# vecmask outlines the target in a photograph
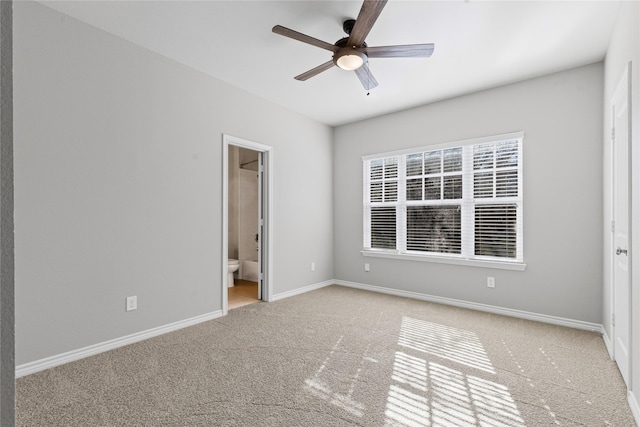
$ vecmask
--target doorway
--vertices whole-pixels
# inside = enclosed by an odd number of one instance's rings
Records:
[[[631,338],[632,334],[630,317],[631,309],[631,281],[630,208],[631,181],[630,176],[630,107],[630,88],[631,64],[629,64],[622,76],[612,99],[610,107],[612,122],[611,140],[612,144],[612,245],[611,250],[612,264],[612,314],[613,356],[628,387],[630,386],[631,371]]]
[[[271,253],[271,221],[271,175],[272,147],[228,135],[223,135],[223,231],[222,264],[223,268],[222,291],[222,307],[223,315],[227,314],[229,309],[260,300],[269,301],[271,297],[270,277]],[[237,265],[230,269],[228,265]]]

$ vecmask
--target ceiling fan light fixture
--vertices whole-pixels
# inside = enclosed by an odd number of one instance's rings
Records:
[[[333,59],[335,64],[340,68],[347,71],[352,71],[360,68],[365,63],[367,58],[365,54],[355,49],[347,48],[340,49],[335,55]]]

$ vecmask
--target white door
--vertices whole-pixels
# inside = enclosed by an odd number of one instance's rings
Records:
[[[629,210],[630,206],[629,169],[630,156],[629,143],[629,71],[627,67],[620,81],[611,103],[613,128],[612,132],[613,166],[613,249],[613,316],[612,320],[614,344],[614,356],[625,382],[630,385],[630,353],[631,349],[630,340],[630,295]]]

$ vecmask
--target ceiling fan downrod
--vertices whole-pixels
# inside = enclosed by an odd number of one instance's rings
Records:
[[[343,28],[344,32],[348,35],[350,35],[353,28],[355,24],[356,20],[354,19],[348,19],[343,22]]]

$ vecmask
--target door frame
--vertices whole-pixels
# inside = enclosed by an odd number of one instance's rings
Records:
[[[619,96],[626,96],[628,105],[627,110],[630,117],[631,111],[631,61],[625,67],[610,101],[608,114],[611,114],[611,176],[611,195],[610,199],[612,227],[609,251],[611,268],[610,275],[610,307],[611,317],[609,321],[611,325],[611,358],[617,361],[619,356],[616,352],[616,315],[616,256],[615,225],[616,199],[615,195],[616,179],[616,162],[615,131],[615,114],[614,106]],[[628,367],[628,379],[631,380],[633,372],[633,340],[632,303],[632,217],[632,200],[631,153],[632,149],[631,142],[631,117],[628,118],[627,140],[627,186],[628,235],[627,260],[628,264],[627,277],[629,290],[627,311],[629,343],[628,358],[625,362]]]
[[[262,173],[260,173],[261,198],[262,214],[262,227],[258,228],[262,230],[259,243],[260,247],[259,266],[259,281],[262,285],[261,294],[263,301],[272,301],[272,283],[273,221],[273,147],[223,133],[222,174],[222,236],[221,279],[222,315],[228,315],[228,271],[227,267],[228,253],[228,199],[228,176],[229,166],[228,162],[229,146],[236,146],[260,152],[262,159]]]

